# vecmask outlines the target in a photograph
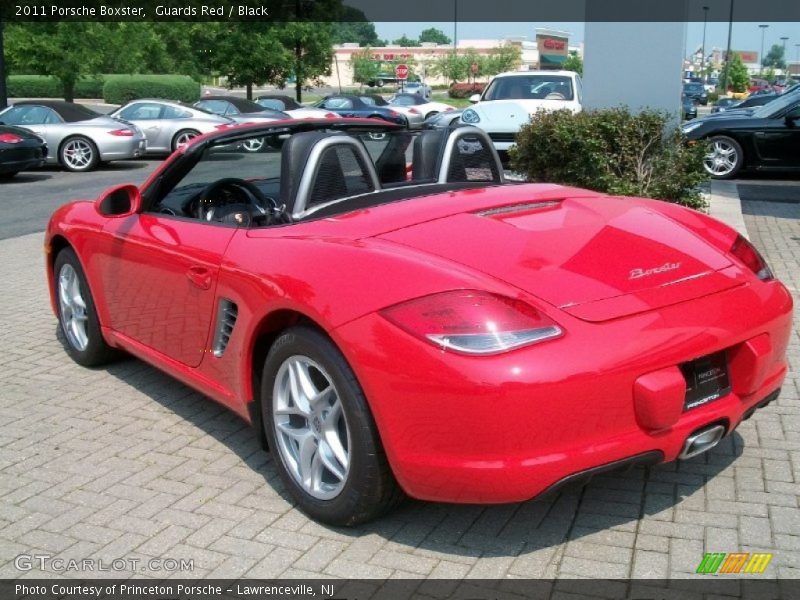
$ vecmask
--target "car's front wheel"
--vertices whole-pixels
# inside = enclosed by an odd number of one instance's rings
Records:
[[[102,336],[99,320],[91,292],[80,262],[72,249],[65,248],[58,253],[54,265],[54,275],[55,295],[57,299],[57,315],[66,342],[65,347],[71,358],[81,365],[88,367],[98,366],[109,362],[118,356],[118,352],[107,344]]]
[[[397,504],[403,495],[392,474],[363,391],[342,354],[326,336],[314,329],[298,326],[286,330],[274,343],[265,361],[261,391],[263,423],[269,446],[276,456],[274,461],[284,484],[303,511],[319,521],[336,526],[351,526],[376,518]]]
[[[742,146],[735,140],[726,136],[715,136],[709,139],[708,151],[704,158],[704,166],[706,170],[712,177],[720,179],[725,179],[733,177],[740,171],[744,161],[744,156]]]

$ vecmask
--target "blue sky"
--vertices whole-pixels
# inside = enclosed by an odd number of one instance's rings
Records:
[[[514,35],[524,35],[533,40],[537,26],[567,31],[572,34],[571,42],[576,43],[583,41],[584,24],[575,22],[547,23],[536,23],[504,22],[475,23],[459,22],[458,27],[458,39],[474,39],[497,38]],[[435,23],[393,23],[380,22],[375,24],[379,37],[391,40],[401,37],[404,33],[415,39],[423,29],[434,26],[453,39],[453,22]],[[782,44],[780,37],[785,36],[791,38],[786,42],[787,58],[791,61],[796,61],[798,48],[794,44],[800,44],[800,23],[769,23],[765,33],[765,52],[773,43]],[[761,51],[761,30],[758,23],[734,23],[732,35],[732,48],[737,50]],[[720,22],[708,22],[706,33],[706,46],[708,51],[714,46],[725,49],[727,43],[728,24]],[[687,23],[687,46],[691,49],[702,44],[703,30],[703,23]]]

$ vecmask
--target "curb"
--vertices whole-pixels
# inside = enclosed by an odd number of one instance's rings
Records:
[[[723,180],[712,180],[708,202],[709,202],[709,207],[708,211],[711,216],[723,222],[733,228],[744,237],[749,238],[743,215],[736,182]]]

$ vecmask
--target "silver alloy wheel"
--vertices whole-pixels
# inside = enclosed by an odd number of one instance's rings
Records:
[[[730,174],[735,168],[738,161],[738,153],[736,148],[730,143],[724,140],[716,140],[712,142],[710,152],[704,157],[704,166],[708,173],[717,176],[725,176]]]
[[[81,294],[79,277],[72,265],[67,263],[62,266],[58,276],[58,295],[62,329],[70,344],[79,351],[84,351],[88,345],[88,319],[86,303]]]
[[[184,131],[175,137],[175,150],[182,146],[186,144],[194,138],[200,135],[196,132],[192,131]]]
[[[77,170],[81,170],[87,168],[94,161],[94,150],[89,142],[82,139],[76,138],[66,142],[62,150],[62,156],[64,161],[68,167]]]
[[[329,500],[337,496],[342,490],[348,478],[350,462],[350,435],[341,400],[330,375],[317,363],[305,356],[295,355],[286,359],[278,370],[273,389],[272,412],[278,448],[282,462],[294,479],[305,491],[316,499]]]
[[[243,142],[242,146],[246,152],[259,152],[264,146],[265,142],[264,138],[255,138]]]

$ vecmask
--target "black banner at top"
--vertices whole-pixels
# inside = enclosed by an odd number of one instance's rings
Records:
[[[8,22],[63,21],[217,21],[267,20],[279,22],[296,20],[315,21],[431,22],[518,22],[523,21],[554,22],[701,22],[705,19],[710,22],[797,22],[800,35],[800,2],[789,0],[1,0],[0,5],[0,20]]]

